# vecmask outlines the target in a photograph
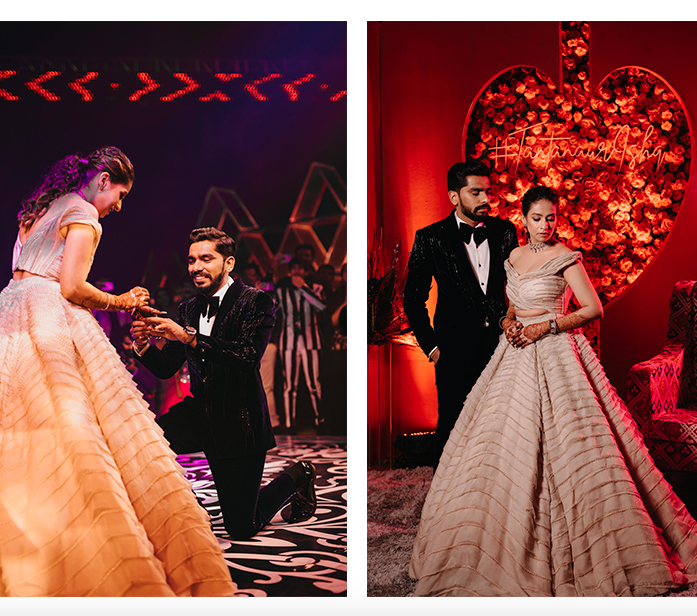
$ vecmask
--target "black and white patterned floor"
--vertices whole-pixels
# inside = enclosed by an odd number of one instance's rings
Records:
[[[347,579],[347,461],[345,437],[276,436],[277,447],[267,453],[263,481],[264,485],[282,471],[298,461],[305,460],[315,465],[317,473],[316,486],[318,505],[316,513],[308,522],[287,525],[278,513],[268,526],[249,541],[235,541],[230,539],[223,526],[215,488],[204,454],[178,455],[179,463],[184,467],[199,500],[211,515],[212,526],[241,595],[254,596],[346,596]]]

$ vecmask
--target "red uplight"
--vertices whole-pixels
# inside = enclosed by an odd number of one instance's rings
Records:
[[[6,100],[10,100],[14,101],[19,100],[19,97],[3,89],[0,89],[0,96]],[[0,70],[0,79],[5,79],[13,75],[17,75],[16,71],[8,71]]]
[[[341,90],[329,98],[330,101],[337,101],[346,96],[347,92],[347,90]]]
[[[160,100],[165,101],[171,101],[200,87],[200,84],[186,73],[174,73],[173,76],[185,83],[186,87],[176,91],[168,95],[161,97]]]
[[[50,101],[56,101],[60,100],[60,97],[42,87],[41,84],[61,74],[59,71],[49,71],[48,72],[25,84],[28,88],[46,99]]]
[[[317,75],[309,73],[302,78],[283,85],[282,87],[287,93],[289,97],[289,100],[294,101],[298,100],[299,94],[297,88],[297,86],[301,85],[308,82]]]
[[[133,101],[137,101],[143,96],[156,89],[161,85],[151,78],[148,73],[141,72],[136,75],[146,86],[130,95],[128,100]]]
[[[98,76],[98,72],[88,72],[85,76],[74,81],[68,84],[75,91],[82,96],[83,101],[89,101],[93,100],[93,96],[91,91],[85,88],[83,84],[88,82],[94,79]]]
[[[120,84],[116,83],[111,83],[110,86],[114,90],[118,88]]]
[[[251,83],[244,86],[245,88],[256,100],[263,101],[267,100],[267,96],[261,93],[256,86],[257,86],[282,76],[280,73],[272,73],[260,79],[256,80]]]

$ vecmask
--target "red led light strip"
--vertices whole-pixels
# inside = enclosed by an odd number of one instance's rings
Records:
[[[220,90],[215,90],[215,91],[205,96],[199,97],[199,100],[207,102],[216,99],[222,101],[228,101],[232,100],[230,96],[224,93]],[[218,79],[224,82],[229,82],[235,79],[243,77],[241,73],[216,73],[215,76]]]
[[[244,86],[247,91],[257,100],[262,101],[266,101],[267,97],[258,90],[257,86],[282,76],[280,73],[272,73],[260,79],[256,80],[251,83]]]
[[[160,87],[160,84],[151,78],[148,73],[142,72],[137,73],[138,78],[145,84],[145,87],[135,92],[129,96],[128,101],[137,101],[143,96],[148,93],[153,91]]]
[[[175,99],[187,93],[197,89],[200,87],[200,84],[197,82],[186,73],[173,73],[173,76],[185,83],[186,87],[182,89],[176,91],[168,95],[161,97],[160,100],[165,101],[170,101]]]
[[[94,79],[98,76],[98,72],[89,72],[83,77],[78,79],[73,82],[67,84],[82,97],[83,101],[89,101],[93,100],[93,95],[91,91],[84,87],[83,83],[84,84]]]
[[[216,99],[222,101],[230,101],[231,99],[229,96],[219,90],[217,90],[207,95],[203,96],[198,99],[201,101],[208,102]]]
[[[334,102],[339,100],[346,96],[347,92],[347,90],[341,90],[332,96],[331,96],[329,100]]]
[[[309,73],[302,78],[283,85],[282,87],[287,93],[289,97],[289,100],[294,101],[298,100],[299,94],[297,88],[297,86],[301,85],[308,82],[316,76],[315,74]]]
[[[48,72],[25,84],[28,88],[50,101],[56,101],[60,100],[60,97],[42,87],[41,84],[61,74],[59,71],[49,71]]]
[[[20,98],[3,89],[0,89],[0,97],[5,99],[15,101]],[[17,74],[16,71],[8,71],[0,70],[0,79],[6,79],[11,76]]]
[[[234,79],[243,77],[241,73],[217,73],[216,72],[215,77],[222,81],[227,82],[231,81]]]
[[[61,75],[60,71],[49,71],[30,81],[25,83],[27,88],[49,101],[60,101],[61,97],[45,88],[42,84],[49,80]],[[172,75],[184,83],[185,87],[160,98],[161,101],[169,102],[196,90],[202,86],[196,80],[186,73],[172,73]],[[94,93],[84,85],[100,76],[98,72],[88,72],[83,76],[67,84],[85,101],[94,100]],[[268,96],[257,87],[284,76],[280,73],[271,73],[242,86],[255,100],[262,101],[268,100]],[[136,75],[145,86],[129,95],[128,100],[134,102],[139,100],[144,96],[162,86],[146,72],[141,72]],[[285,91],[290,101],[296,101],[300,99],[298,87],[314,79],[318,75],[311,73],[306,73],[303,77],[282,85],[281,89]],[[198,100],[206,102],[214,100],[225,101],[231,101],[232,97],[219,88],[204,96],[200,96]],[[215,73],[214,77],[223,82],[229,82],[243,77],[242,73]],[[4,89],[0,89],[0,99],[11,101],[17,101],[21,98]],[[340,100],[346,96],[347,90],[340,90],[328,99],[333,102]],[[0,70],[0,80],[16,75],[17,71],[9,70]],[[119,83],[110,83],[112,90],[119,88]],[[330,86],[326,84],[320,84],[320,90],[326,90]]]

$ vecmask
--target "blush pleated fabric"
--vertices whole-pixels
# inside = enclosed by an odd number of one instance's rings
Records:
[[[580,332],[546,336],[522,350],[511,347],[503,335],[493,357],[467,399],[443,453],[424,506],[408,573],[417,580],[416,595],[494,596],[651,596],[697,581],[697,525],[653,463],[632,418],[608,380],[592,348]],[[530,277],[536,285],[544,284],[544,277],[558,276],[574,257],[565,258]],[[519,320],[526,324],[550,318],[545,316]],[[563,291],[557,278],[552,283]]]
[[[11,282],[0,294],[0,596],[232,596],[236,589],[204,509],[200,507],[159,426],[112,345],[90,311],[62,298],[59,279],[65,241],[60,230],[72,224],[85,224],[95,229],[95,250],[102,230],[86,203],[76,195],[67,195],[53,203],[45,221],[15,256],[15,266],[38,275]]]
[[[90,311],[64,300],[57,281],[36,277],[11,282],[0,296],[0,564],[0,596],[144,596],[233,595],[235,589],[205,511],[198,505],[184,474],[126,369]]]

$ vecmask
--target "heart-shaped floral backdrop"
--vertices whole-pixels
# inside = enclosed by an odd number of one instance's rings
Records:
[[[463,137],[464,159],[488,159],[492,168],[492,214],[514,221],[522,235],[520,200],[527,189],[536,184],[545,184],[560,193],[560,205],[557,235],[568,247],[583,251],[585,267],[604,305],[632,284],[657,254],[670,231],[686,190],[690,172],[691,144],[687,114],[677,94],[660,76],[646,69],[635,67],[616,68],[591,94],[590,67],[590,25],[584,22],[561,23],[562,87],[557,87],[551,79],[533,67],[516,66],[496,76],[485,86],[468,114]]]

